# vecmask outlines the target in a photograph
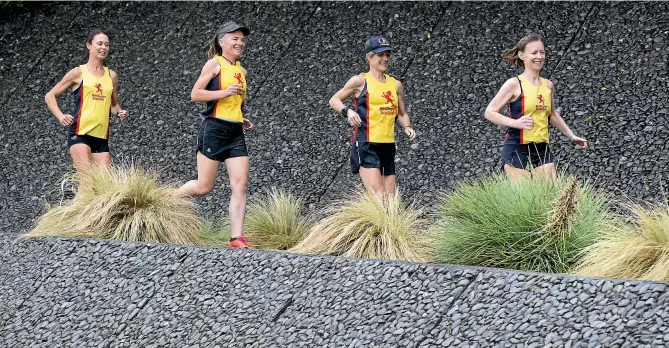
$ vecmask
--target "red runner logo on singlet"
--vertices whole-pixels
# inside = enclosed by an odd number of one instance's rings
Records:
[[[96,93],[100,93],[98,94],[92,94],[92,99],[94,100],[103,101],[107,98],[106,97],[105,95],[104,97],[102,85],[99,83],[98,83],[93,86],[96,88]]]
[[[387,91],[383,93],[382,92],[382,96],[386,99],[386,104],[391,103],[389,104],[394,105],[394,101],[393,100],[391,91]]]
[[[236,73],[235,72],[234,77],[237,79],[238,83],[242,85],[243,87],[242,74],[238,73]]]
[[[397,112],[392,95],[391,91],[386,91],[381,94],[386,100],[385,104],[391,104],[391,106],[381,106],[379,109],[381,115],[386,116],[396,116]]]
[[[542,105],[537,104],[536,106],[536,110],[546,110],[547,108],[545,104],[544,99],[542,94],[539,94],[537,97],[539,101]]]

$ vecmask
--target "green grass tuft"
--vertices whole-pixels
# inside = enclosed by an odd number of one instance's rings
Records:
[[[218,247],[223,246],[227,246],[231,236],[231,232],[229,223],[227,220],[217,221],[206,220],[202,222],[202,226],[198,234],[199,239],[203,245]]]
[[[542,175],[535,175],[517,182],[509,179],[504,173],[491,175],[474,184],[460,184],[450,195],[442,195],[439,218],[433,227],[437,236],[436,262],[443,263],[495,267],[551,273],[566,273],[574,263],[578,261],[579,253],[594,242],[599,235],[616,225],[616,221],[608,209],[606,197],[588,185],[581,185],[574,179],[559,175],[557,179]]]

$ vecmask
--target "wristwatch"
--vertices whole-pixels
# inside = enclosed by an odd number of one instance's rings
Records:
[[[342,117],[347,118],[347,113],[350,108],[347,106],[345,106],[340,113],[341,113]]]

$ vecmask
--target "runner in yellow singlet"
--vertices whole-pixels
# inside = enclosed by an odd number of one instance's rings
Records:
[[[543,40],[539,35],[532,34],[522,38],[514,48],[504,51],[504,59],[513,66],[525,68],[520,75],[507,80],[489,104],[485,112],[485,118],[497,125],[508,127],[504,141],[502,153],[504,170],[511,178],[518,179],[528,175],[530,169],[556,177],[557,173],[549,147],[549,123],[557,128],[575,144],[582,148],[588,147],[586,139],[578,137],[573,133],[559,113],[555,109],[555,89],[552,81],[539,77],[545,62],[545,52]],[[499,111],[505,104],[509,105],[509,117],[502,115]]]
[[[354,134],[351,139],[352,145],[350,162],[353,173],[359,173],[363,184],[378,196],[395,193],[396,180],[395,163],[395,123],[398,118],[405,134],[413,141],[417,134],[410,126],[410,120],[405,108],[402,83],[386,73],[389,67],[392,48],[387,40],[380,36],[372,36],[366,40],[364,47],[369,68],[368,72],[353,76],[347,82],[329,101],[330,106],[348,120],[349,124],[355,128]],[[343,101],[353,95],[353,107],[346,106]]]
[[[191,92],[191,101],[206,103],[206,109],[199,114],[202,120],[197,137],[197,165],[198,179],[187,182],[179,190],[179,194],[187,196],[202,196],[212,192],[220,163],[224,161],[229,176],[232,193],[229,206],[229,214],[231,221],[231,238],[228,245],[234,248],[249,248],[248,241],[242,234],[246,207],[246,195],[249,166],[248,154],[244,133],[253,129],[253,124],[242,116],[242,107],[246,97],[246,78],[247,72],[238,61],[245,49],[245,37],[249,35],[249,29],[230,21],[224,24],[210,43],[209,58]]]
[[[49,109],[62,125],[68,127],[67,142],[74,165],[80,174],[87,174],[92,163],[108,166],[111,162],[108,143],[110,118],[111,114],[117,114],[123,120],[128,117],[128,112],[120,107],[118,96],[118,74],[103,65],[105,59],[108,55],[110,46],[108,36],[100,30],[94,30],[89,33],[86,45],[89,52],[88,62],[69,71],[45,96],[45,100]],[[69,88],[73,91],[74,109],[70,115],[61,111],[58,104],[57,98]]]

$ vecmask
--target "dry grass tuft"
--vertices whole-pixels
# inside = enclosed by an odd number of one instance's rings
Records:
[[[34,229],[24,237],[51,236],[80,237],[89,237],[127,241],[170,243],[179,244],[201,244],[197,236],[202,223],[195,213],[194,203],[187,199],[175,196],[173,188],[159,185],[156,174],[130,166],[93,167],[89,179],[79,183],[77,194],[73,199],[65,204],[49,208],[47,212],[39,219]]]
[[[420,218],[421,211],[412,207],[405,207],[400,198],[397,194],[378,199],[372,193],[365,191],[350,201],[339,202],[327,209],[327,217],[317,223],[303,240],[291,250],[300,253],[332,255],[361,258],[403,260],[421,262],[427,261],[430,256],[429,236],[418,228],[424,223]]]
[[[270,250],[286,250],[296,245],[305,235],[310,227],[310,223],[308,219],[301,216],[302,200],[290,194],[280,190],[272,189],[264,197],[252,200],[248,206],[244,224],[244,234],[249,238],[249,242],[252,247]]]
[[[609,231],[594,244],[584,250],[584,256],[573,273],[584,276],[659,281],[669,281],[669,207],[665,205],[649,209],[645,209],[639,206],[633,206],[629,207],[636,219],[634,224]]]

